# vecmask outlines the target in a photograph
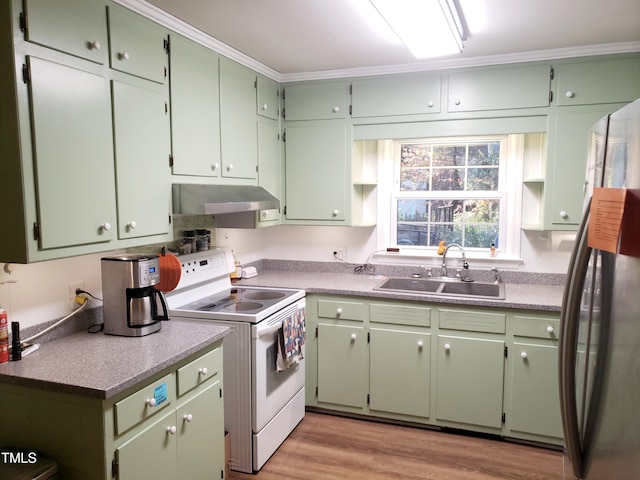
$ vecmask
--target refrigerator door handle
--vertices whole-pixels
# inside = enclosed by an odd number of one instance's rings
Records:
[[[559,380],[560,404],[563,427],[565,438],[566,452],[572,464],[574,473],[577,478],[582,478],[584,471],[584,453],[578,421],[576,390],[576,359],[582,290],[591,252],[591,248],[587,244],[587,236],[590,214],[590,201],[586,207],[585,212],[576,239],[576,244],[572,254],[568,271],[568,280],[564,290],[563,307],[561,313],[559,344]]]

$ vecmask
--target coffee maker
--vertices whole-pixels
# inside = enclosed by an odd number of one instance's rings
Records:
[[[160,282],[159,259],[158,255],[130,254],[107,257],[101,258],[102,276],[104,333],[113,335],[128,336],[144,336],[155,332],[161,329],[161,321],[169,319],[169,315],[166,300],[163,293],[153,286]]]

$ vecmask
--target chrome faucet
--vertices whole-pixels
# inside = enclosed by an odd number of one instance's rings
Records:
[[[456,243],[448,244],[445,249],[443,254],[443,258],[441,274],[443,277],[447,277],[447,270],[446,259],[448,251],[452,247],[456,247],[460,250],[462,257],[462,262],[463,262],[462,266],[466,273],[461,277],[461,280],[468,280],[468,270],[469,266],[466,260],[465,252],[462,246]],[[457,275],[460,276],[460,274]]]

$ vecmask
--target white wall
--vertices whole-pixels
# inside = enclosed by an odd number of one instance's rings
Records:
[[[11,275],[0,268],[0,305],[8,311],[10,321],[19,321],[22,328],[59,318],[69,313],[73,309],[69,296],[69,283],[84,281],[86,290],[98,297],[102,296],[100,258],[116,252],[105,253],[24,265],[10,264]],[[272,259],[318,261],[333,261],[332,251],[338,248],[346,250],[346,261],[356,264],[364,263],[377,248],[377,232],[375,227],[334,227],[281,225],[264,229],[217,229],[217,246],[230,246],[242,264],[265,258]],[[548,232],[522,234],[522,262],[517,269],[521,271],[555,273],[566,273],[574,236],[570,233]],[[100,302],[91,299],[88,307],[101,306]]]

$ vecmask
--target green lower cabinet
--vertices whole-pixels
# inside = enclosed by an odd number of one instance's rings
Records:
[[[502,426],[503,399],[504,359],[505,342],[501,340],[462,337],[458,336],[439,335],[437,343],[436,418],[437,422],[450,422],[500,430]]]
[[[174,409],[116,450],[115,456],[119,466],[117,478],[121,480],[132,480],[144,478],[165,479],[178,478],[177,459],[177,439],[175,434],[172,434],[167,430],[176,424],[176,413]]]
[[[318,357],[318,402],[360,409],[364,409],[366,405],[365,364],[366,356],[367,336],[364,328],[360,325],[333,325],[321,323],[318,326],[318,341],[317,345]]]
[[[507,422],[511,432],[518,432],[562,439],[563,435],[559,401],[558,376],[558,350],[557,346],[515,342],[512,347],[511,396],[510,417]]]
[[[370,397],[369,409],[373,412],[385,412],[425,418],[430,417],[430,389],[431,335],[427,329],[401,330],[401,326],[394,329],[373,326],[370,330],[370,383],[369,387]]]

